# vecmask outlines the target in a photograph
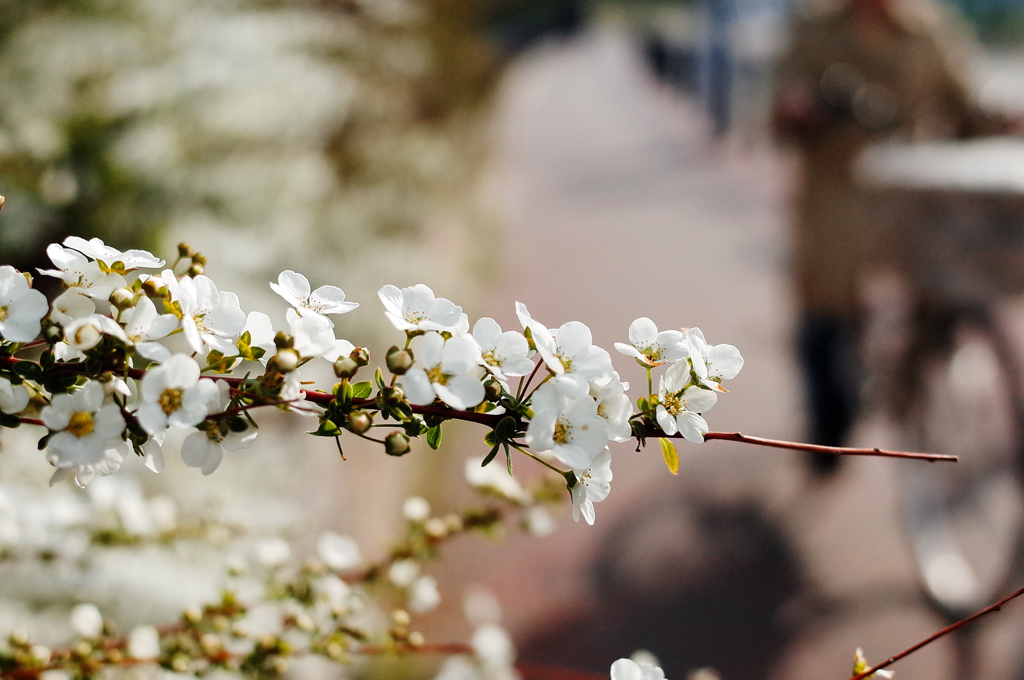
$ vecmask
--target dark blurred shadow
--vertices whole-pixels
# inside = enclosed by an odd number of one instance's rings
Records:
[[[753,503],[728,504],[711,498],[681,498],[676,491],[652,500],[621,519],[607,536],[592,569],[593,596],[559,619],[540,627],[520,648],[520,659],[604,672],[613,660],[643,648],[655,653],[669,677],[682,678],[689,670],[709,666],[731,680],[760,678],[782,656],[792,638],[791,627],[784,622],[786,604],[804,589],[805,579],[802,567],[778,525]]]

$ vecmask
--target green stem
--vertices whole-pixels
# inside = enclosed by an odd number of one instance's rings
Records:
[[[645,366],[647,375],[648,397],[649,403],[653,398],[652,375],[651,366]]]
[[[518,451],[540,463],[546,467],[554,471],[563,476],[567,475],[567,471],[563,471],[537,456],[531,453],[520,446],[512,442],[508,443]]]

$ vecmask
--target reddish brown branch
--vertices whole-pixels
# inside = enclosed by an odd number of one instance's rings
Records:
[[[1024,588],[1020,588],[997,602],[941,630],[927,638],[881,663],[866,670],[852,677],[848,680],[863,680],[868,677],[940,638],[945,636],[992,613],[997,612],[1006,604],[1012,600],[1024,594]]]
[[[946,455],[883,450],[876,448],[853,448],[825,446],[747,436],[738,432],[708,432],[705,436],[705,441],[722,440],[776,448],[836,455],[869,456],[955,462],[959,459],[955,455]],[[422,415],[474,422],[493,429],[505,415],[457,410],[446,406],[432,404],[423,406],[411,405],[411,412]],[[305,399],[320,406],[328,406],[336,398],[331,393],[315,390],[301,390]],[[246,379],[219,375],[205,377],[225,382],[236,390],[244,385]],[[666,435],[660,429],[650,428],[645,435],[654,438],[680,438],[680,434]],[[351,400],[351,404],[356,407],[373,408],[377,402],[372,398]],[[148,372],[142,369],[128,368],[124,374],[140,381]],[[83,369],[75,364],[57,364],[64,370],[81,373]],[[275,400],[264,403],[248,405],[243,410],[265,405],[277,405],[283,402]],[[14,365],[20,359],[0,358],[0,364]],[[41,422],[22,419],[26,423],[42,425]]]
[[[934,454],[884,450],[876,448],[855,448],[824,446],[748,436],[738,432],[709,432],[704,436],[705,441],[716,440],[730,441],[757,445],[761,446],[835,455],[870,456],[915,459],[919,460],[957,462],[959,458],[954,455]],[[671,437],[681,437],[677,433]],[[652,434],[651,436],[665,436]]]

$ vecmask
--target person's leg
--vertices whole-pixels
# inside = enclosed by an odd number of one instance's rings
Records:
[[[856,365],[855,325],[836,316],[811,316],[801,322],[799,342],[799,355],[804,375],[810,419],[812,443],[831,446],[844,446],[857,414],[859,383]],[[815,453],[812,463],[816,472],[829,473],[837,468],[840,457]]]

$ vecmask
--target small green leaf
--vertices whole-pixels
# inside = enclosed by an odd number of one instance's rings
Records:
[[[15,415],[5,413],[0,410],[0,427],[13,428],[19,427],[21,423],[20,419]]]
[[[383,374],[380,368],[378,368],[375,373],[374,380],[378,387],[378,389],[383,390],[386,386],[384,379]]]
[[[638,397],[637,404],[640,412],[643,413],[649,410],[650,408],[648,401],[645,397]]]
[[[481,467],[487,466],[496,456],[501,447],[501,444],[495,444],[489,453],[481,463]]]
[[[35,381],[39,381],[43,379],[43,369],[37,364],[30,361],[19,361],[14,364],[13,369],[15,373],[23,378]]]
[[[361,381],[363,382],[358,382],[352,385],[352,389],[351,398],[356,399],[363,399],[367,398],[372,394],[373,388],[373,384],[369,381]]]
[[[431,449],[438,450],[440,446],[442,438],[442,433],[440,424],[430,428],[427,432],[427,442]]]
[[[666,438],[660,438],[659,441],[661,445],[662,453],[669,471],[674,475],[678,475],[679,465],[679,460],[676,448],[670,440]]]

